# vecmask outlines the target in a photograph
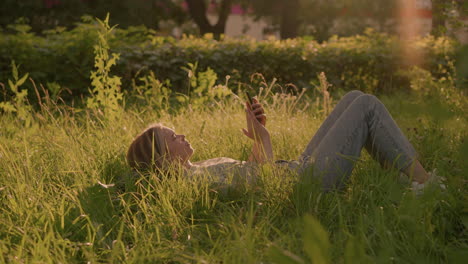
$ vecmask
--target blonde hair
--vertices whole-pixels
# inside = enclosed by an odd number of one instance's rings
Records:
[[[126,157],[128,163],[130,167],[134,169],[139,170],[162,169],[164,157],[167,153],[165,145],[160,133],[164,126],[160,124],[153,124],[142,132],[134,139],[129,148]]]

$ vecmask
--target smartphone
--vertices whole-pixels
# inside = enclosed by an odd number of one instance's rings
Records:
[[[253,110],[252,107],[253,103],[252,98],[246,90],[245,93],[248,99],[250,105],[250,109]],[[262,122],[261,118],[257,118],[257,119],[260,123]]]
[[[250,104],[250,108],[253,104],[253,102],[251,97],[247,91],[245,91],[245,93],[247,97]]]

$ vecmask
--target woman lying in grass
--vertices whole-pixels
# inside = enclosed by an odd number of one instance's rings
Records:
[[[398,127],[385,107],[375,96],[356,91],[352,91],[343,96],[329,116],[325,120],[297,160],[287,161],[274,159],[270,135],[266,127],[266,117],[262,106],[255,98],[250,106],[248,102],[245,109],[247,124],[247,129],[243,129],[244,134],[253,141],[252,153],[247,161],[240,161],[224,157],[191,163],[190,159],[194,151],[184,135],[177,134],[171,129],[159,124],[151,126],[135,138],[130,147],[127,154],[127,160],[130,166],[137,170],[164,170],[175,165],[180,165],[189,177],[193,177],[197,175],[214,175],[215,181],[224,182],[229,175],[235,175],[245,178],[250,181],[255,179],[255,164],[272,163],[279,166],[284,166],[303,174],[303,177],[318,177],[322,182],[324,190],[330,190],[343,187],[345,181],[350,175],[356,162],[360,156],[361,151],[364,147],[384,168],[392,167],[396,168],[413,180],[412,186],[415,191],[421,190],[428,181],[432,182],[436,176],[428,173],[417,159],[416,151]]]

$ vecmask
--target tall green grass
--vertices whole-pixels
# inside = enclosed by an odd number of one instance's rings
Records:
[[[2,102],[0,120],[0,263],[321,263],[454,263],[466,260],[468,247],[467,172],[467,98],[462,91],[455,89],[453,78],[436,79],[423,70],[408,71],[415,93],[399,93],[382,99],[419,153],[421,162],[428,170],[438,168],[440,176],[447,177],[447,191],[430,188],[420,197],[415,197],[407,183],[399,183],[397,170],[384,170],[364,152],[344,190],[323,193],[317,183],[305,181],[292,173],[269,166],[262,167],[256,184],[241,184],[228,189],[217,188],[205,176],[190,181],[177,172],[172,175],[141,175],[133,173],[125,163],[125,153],[134,136],[153,122],[160,122],[184,134],[196,150],[193,161],[223,156],[245,161],[249,155],[251,143],[240,131],[246,125],[242,100],[228,88],[228,76],[224,85],[215,85],[218,77],[210,70],[196,73],[197,63],[187,66],[189,97],[171,93],[153,74],[141,78],[133,84],[133,92],[120,93],[118,77],[111,77],[109,70],[119,55],[108,56],[109,49],[103,37],[111,31],[107,20],[101,22],[101,41],[95,46],[97,71],[92,74],[94,103],[74,107],[60,103],[59,91],[38,90],[33,81],[39,105],[35,109],[28,104],[21,86],[28,77],[19,78],[17,66],[13,64],[14,79],[7,84],[14,94],[9,102]],[[344,92],[335,91],[333,100],[329,96],[325,75],[319,75],[321,97],[311,90],[294,95],[276,92],[275,82],[259,81],[261,87],[254,87],[265,107],[275,155],[279,159],[295,159],[303,150],[331,107]],[[244,87],[238,86],[238,95]]]
[[[219,192],[205,179],[190,181],[178,176],[159,178],[155,175],[131,178],[124,193],[115,184],[121,179],[132,175],[125,162],[125,152],[133,137],[152,122],[160,122],[185,135],[195,148],[194,161],[223,156],[245,160],[252,145],[239,129],[245,126],[245,117],[239,99],[229,99],[209,108],[154,111],[150,105],[128,105],[116,119],[105,119],[91,110],[66,107],[44,99],[42,108],[31,112],[31,122],[27,126],[11,112],[0,115],[0,263],[73,263],[96,262],[119,263],[302,263],[325,261],[343,263],[453,263],[466,259],[467,246],[466,131],[466,111],[450,111],[452,106],[439,97],[430,98],[404,94],[381,98],[421,155],[421,160],[426,169],[438,168],[440,175],[447,178],[448,191],[429,189],[422,197],[414,197],[408,184],[398,183],[398,172],[383,170],[364,153],[348,182],[347,188],[340,192],[322,193],[316,185],[300,182],[294,174],[265,167],[257,184],[226,193]],[[322,121],[324,116],[317,110],[314,97],[305,96],[293,107],[293,100],[273,99],[271,94],[266,97],[267,125],[272,135],[275,157],[283,159],[297,158]],[[445,115],[442,119],[433,114],[435,101]]]

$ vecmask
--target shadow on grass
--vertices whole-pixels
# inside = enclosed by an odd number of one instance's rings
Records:
[[[121,237],[123,230],[122,219],[123,209],[120,200],[119,191],[114,183],[102,183],[112,180],[116,180],[120,177],[119,173],[124,173],[127,171],[122,167],[122,163],[119,159],[115,158],[107,161],[100,175],[101,180],[87,187],[82,189],[77,193],[73,203],[65,210],[63,215],[57,215],[55,223],[55,230],[65,239],[69,240],[71,244],[75,246],[75,250],[79,248],[77,257],[81,260],[86,260],[93,259],[93,256],[99,259],[104,258],[105,260],[107,254],[111,252],[116,241]]]

